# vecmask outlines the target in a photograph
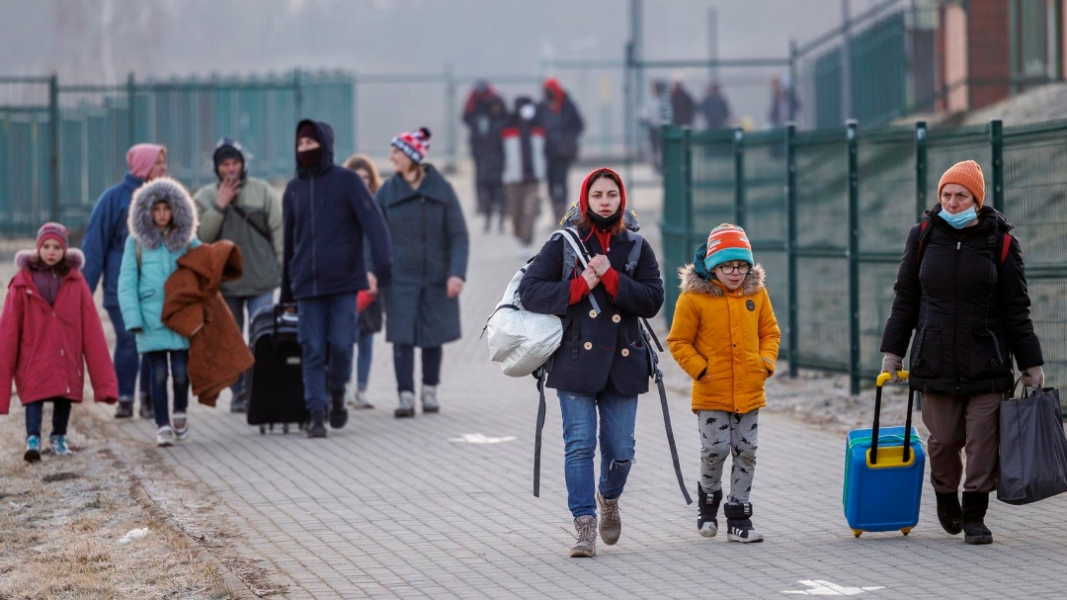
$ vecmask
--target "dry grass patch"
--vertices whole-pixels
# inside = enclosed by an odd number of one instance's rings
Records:
[[[119,442],[104,435],[110,424],[101,422],[97,412],[76,405],[69,433],[74,456],[58,457],[46,454],[41,462],[31,466],[23,461],[24,437],[23,412],[15,406],[11,415],[0,419],[0,599],[72,599],[159,598],[193,600],[226,600],[249,596],[247,590],[232,589],[215,561],[210,559],[162,513],[152,513],[145,497],[137,497],[140,485],[133,470],[116,457],[129,449],[118,447]],[[124,544],[119,542],[130,530],[147,527],[147,535]],[[51,426],[46,407],[45,431]]]

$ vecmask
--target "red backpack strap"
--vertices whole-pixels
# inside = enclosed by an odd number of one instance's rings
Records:
[[[999,264],[1003,265],[1009,253],[1012,239],[1011,235],[1007,233],[1003,233],[1001,240],[1001,248]]]
[[[918,238],[918,247],[916,257],[916,264],[921,263],[922,251],[922,247],[924,239],[924,234],[929,224],[929,221],[925,220],[920,224],[920,228]]]

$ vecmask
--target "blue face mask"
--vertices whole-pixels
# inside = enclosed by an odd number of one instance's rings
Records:
[[[955,229],[962,229],[978,217],[974,206],[971,207],[956,214],[951,214],[943,209],[937,214]]]

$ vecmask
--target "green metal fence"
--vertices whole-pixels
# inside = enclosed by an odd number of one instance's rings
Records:
[[[170,173],[193,190],[214,180],[212,156],[216,141],[223,136],[236,137],[247,151],[250,171],[262,178],[287,178],[294,170],[293,140],[297,119],[307,117],[327,121],[335,128],[337,156],[344,157],[354,151],[354,95],[352,75],[338,72],[293,72],[283,75],[199,78],[135,81],[132,75],[123,85],[63,85],[54,77],[0,78],[0,235],[32,235],[43,221],[60,220],[74,232],[84,227],[94,202],[105,189],[121,179],[127,168],[124,154],[133,143],[150,141],[167,145]]]
[[[666,315],[669,324],[678,293],[674,280],[678,267],[693,261],[693,253],[715,225],[729,221],[745,226],[758,261],[768,270],[768,289],[783,332],[782,359],[788,361],[790,373],[806,368],[849,373],[854,394],[863,379],[873,377],[880,367],[879,341],[893,301],[893,286],[907,232],[936,201],[936,184],[941,173],[956,162],[971,158],[982,164],[987,180],[987,201],[1010,218],[1025,252],[1034,323],[1042,342],[1049,382],[1063,382],[1067,376],[1067,243],[1067,169],[1060,168],[1067,160],[1067,121],[1008,128],[996,120],[985,126],[929,131],[923,121],[910,127],[886,127],[863,131],[854,121],[842,128],[800,132],[791,127],[754,134],[735,132],[698,132],[670,128],[664,129],[664,205],[662,225],[668,295]]]

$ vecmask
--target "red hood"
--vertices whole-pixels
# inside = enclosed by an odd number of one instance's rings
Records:
[[[553,97],[552,110],[555,113],[561,113],[566,95],[558,80],[554,78],[549,78],[544,81],[543,87],[550,91]]]
[[[619,212],[623,214],[626,209],[626,194],[624,185],[622,183],[622,178],[614,170],[607,168],[598,168],[590,173],[583,181],[581,188],[579,208],[582,215],[586,214],[589,206],[588,201],[588,192],[589,182],[592,177],[598,173],[603,172],[608,172],[616,176],[620,183],[620,201]]]

